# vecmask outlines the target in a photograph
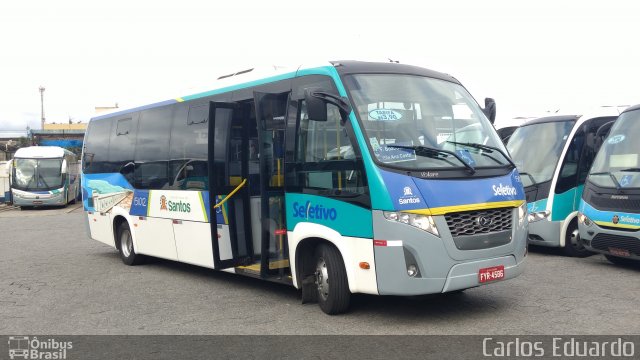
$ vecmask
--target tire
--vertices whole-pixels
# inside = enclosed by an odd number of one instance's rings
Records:
[[[578,225],[576,219],[573,219],[567,228],[565,235],[565,244],[563,248],[563,252],[566,256],[584,258],[595,254],[585,248],[580,240],[580,237],[578,229]]]
[[[131,231],[127,222],[124,222],[118,227],[116,240],[118,243],[118,248],[122,261],[127,265],[131,266],[138,265],[142,263],[145,258],[141,255],[136,254],[133,244]]]
[[[640,268],[640,261],[632,259],[614,256],[613,255],[605,254],[605,258],[613,264],[628,267],[633,267]]]
[[[315,263],[316,269],[315,273],[318,303],[323,312],[330,315],[338,314],[346,312],[349,306],[350,298],[350,294],[346,272],[343,260],[340,253],[335,247],[325,244],[321,244],[316,248],[315,255]]]

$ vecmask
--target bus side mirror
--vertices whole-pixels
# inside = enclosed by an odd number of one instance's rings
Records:
[[[327,121],[327,104],[322,98],[315,96],[315,92],[313,92],[309,89],[305,89],[305,100],[307,112],[309,120],[318,121]]]
[[[484,113],[492,124],[495,122],[496,114],[496,103],[494,99],[492,98],[485,98],[485,107],[482,109]]]
[[[339,109],[341,116],[341,125],[345,123],[352,109],[347,100],[340,96],[330,93],[322,91],[315,91],[311,89],[305,89],[305,101],[307,105],[307,110],[310,120],[321,121],[327,121],[327,104],[335,105]]]
[[[61,174],[67,174],[67,163],[66,159],[64,159],[61,166]]]

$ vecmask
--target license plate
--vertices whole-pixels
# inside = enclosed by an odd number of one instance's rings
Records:
[[[505,275],[504,269],[504,265],[494,266],[495,267],[484,268],[480,269],[478,273],[478,278],[480,283],[492,282],[493,281],[502,280]]]
[[[35,205],[40,205],[44,203],[41,201],[33,201],[32,203]]]
[[[612,255],[623,257],[629,257],[630,255],[629,251],[623,249],[613,248],[612,249],[610,246],[609,251]]]

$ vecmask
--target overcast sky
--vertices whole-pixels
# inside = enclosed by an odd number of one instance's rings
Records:
[[[347,59],[385,61],[389,58],[451,74],[459,79],[482,105],[484,97],[493,97],[497,100],[498,122],[507,123],[513,117],[543,115],[546,111],[579,112],[585,107],[640,103],[640,48],[637,43],[640,32],[640,1],[520,1],[508,0],[404,1],[295,0],[245,1],[156,1],[23,0],[0,2],[0,130],[40,127],[40,103],[39,86],[45,86],[44,101],[46,122],[88,121],[96,106],[118,105],[126,107],[178,97],[213,85],[219,75],[263,64],[291,65],[306,61]]]

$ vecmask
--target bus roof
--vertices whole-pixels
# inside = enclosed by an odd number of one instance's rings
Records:
[[[573,121],[578,120],[576,126],[590,119],[604,117],[618,117],[621,112],[619,112],[627,106],[622,105],[618,106],[602,106],[588,109],[580,115],[558,115],[542,117],[528,121],[520,126],[522,127],[537,124],[554,122]]]
[[[67,153],[71,153],[63,148],[54,146],[32,146],[18,149],[14,154],[14,158],[59,158],[63,157]]]
[[[557,122],[574,121],[576,120],[581,116],[577,115],[559,115],[555,116],[551,116],[543,117],[531,120],[521,125],[521,127],[523,127],[531,125],[543,123]]]
[[[414,74],[436,78],[457,83],[460,82],[450,75],[415,66],[395,63],[373,62],[347,60],[335,61],[319,62],[290,67],[286,66],[273,66],[252,68],[221,76],[216,80],[213,87],[193,94],[146,105],[140,106],[99,115],[90,120],[97,120],[176,103],[240,89],[254,85],[259,84],[295,77],[303,71],[330,67],[336,69],[339,74],[368,73]]]
[[[640,109],[640,104],[635,105],[631,106],[623,111],[622,112],[621,114],[624,113],[637,110]]]

